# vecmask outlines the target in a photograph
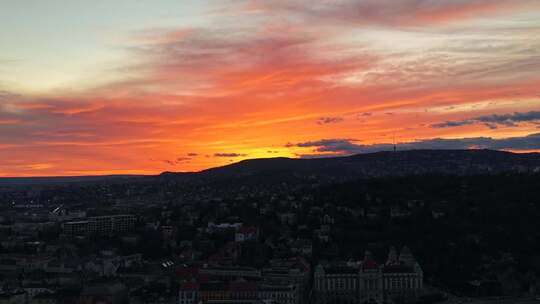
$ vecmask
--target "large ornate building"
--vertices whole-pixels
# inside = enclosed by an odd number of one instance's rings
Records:
[[[360,303],[391,303],[392,299],[415,296],[423,289],[423,273],[420,266],[408,248],[404,246],[399,255],[393,247],[389,251],[387,262],[379,265],[373,258],[371,253],[367,251],[362,261],[335,264],[317,265],[314,274],[314,298],[318,304],[333,303],[353,304]]]

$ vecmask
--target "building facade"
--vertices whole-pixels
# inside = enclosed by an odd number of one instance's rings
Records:
[[[133,215],[126,214],[124,215],[115,215],[91,217],[78,221],[71,221],[63,223],[62,227],[64,234],[71,235],[107,234],[111,234],[128,231],[133,229],[137,218]]]
[[[218,281],[202,283],[192,282],[185,282],[180,285],[178,296],[178,304],[195,304],[240,303],[266,303],[295,304],[299,303],[297,288],[295,284],[284,282],[264,283],[260,282],[248,281],[240,279],[226,283],[227,282]]]
[[[341,303],[345,304],[362,303],[390,303],[394,300],[417,296],[423,288],[423,273],[420,266],[408,248],[404,246],[399,257],[393,246],[389,252],[387,261],[383,264],[378,264],[368,251],[361,262],[352,262],[327,265],[317,265],[314,274],[313,302],[322,304],[327,303]]]
[[[269,283],[280,282],[294,285],[297,294],[295,298],[300,304],[307,302],[308,293],[310,289],[309,285],[311,277],[311,270],[310,265],[303,257],[294,257],[296,258],[284,259],[279,259],[271,260],[269,266],[263,269],[263,280]]]

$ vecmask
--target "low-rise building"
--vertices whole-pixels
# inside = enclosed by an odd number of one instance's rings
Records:
[[[63,223],[62,227],[64,234],[71,235],[107,234],[111,234],[129,231],[133,229],[136,219],[134,215],[124,214],[126,215],[115,215],[91,217],[81,221],[71,221]]]
[[[235,241],[238,242],[252,241],[256,241],[258,240],[259,232],[257,228],[252,226],[245,227],[245,226],[239,229],[235,234]]]

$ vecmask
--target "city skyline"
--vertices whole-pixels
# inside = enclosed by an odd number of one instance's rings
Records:
[[[492,1],[485,0],[321,1],[308,5],[300,1],[95,1],[54,1],[2,1],[0,39],[0,176],[86,175],[107,174],[153,174],[165,171],[194,171],[251,158],[284,156],[289,157],[318,157],[387,150],[396,141],[401,148],[446,148],[455,149],[486,148],[523,152],[540,150],[540,68],[540,4],[534,0]]]

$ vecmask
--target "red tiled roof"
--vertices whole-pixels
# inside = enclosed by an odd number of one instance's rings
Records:
[[[378,268],[378,263],[373,260],[367,260],[362,263],[362,267],[365,269],[374,269]]]
[[[245,233],[243,234],[252,233],[257,233],[257,228],[253,226],[250,226],[246,227],[242,227],[239,229],[239,233]]]
[[[176,275],[181,278],[188,278],[195,277],[199,272],[199,268],[194,266],[190,266],[192,267],[178,267],[176,270]]]
[[[199,284],[194,282],[185,282],[180,285],[180,290],[185,291],[194,291],[199,289]]]
[[[302,266],[304,271],[310,271],[311,268],[309,263],[302,257],[294,257],[296,258],[292,258],[292,260],[298,262],[298,264]]]

